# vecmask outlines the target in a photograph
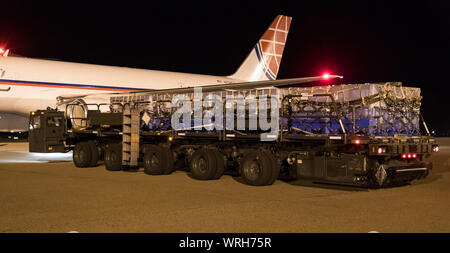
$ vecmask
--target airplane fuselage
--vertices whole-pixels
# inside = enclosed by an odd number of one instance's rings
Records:
[[[292,17],[278,15],[250,52],[250,53],[234,74],[227,76],[218,76],[150,70],[77,63],[7,56],[7,52],[0,56],[0,132],[12,127],[5,123],[12,114],[28,117],[29,112],[39,109],[44,109],[49,106],[55,108],[57,104],[57,97],[72,97],[95,94],[102,103],[108,102],[105,93],[120,92],[126,92],[201,86],[206,85],[221,85],[232,83],[275,80],[277,76]],[[29,127],[22,123],[24,131]]]
[[[226,77],[151,70],[129,68],[65,62],[17,57],[0,57],[0,112],[5,112],[26,115],[31,111],[38,109],[43,109],[48,106],[55,107],[57,96],[73,96],[78,94],[82,95],[97,93],[120,92],[163,89],[186,87],[193,87],[201,85],[221,84],[240,81]]]

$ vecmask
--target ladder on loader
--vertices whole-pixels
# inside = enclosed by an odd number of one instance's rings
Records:
[[[123,108],[123,125],[122,148],[122,166],[133,167],[138,167],[139,149],[140,120],[140,113],[137,105],[133,103],[126,103]]]

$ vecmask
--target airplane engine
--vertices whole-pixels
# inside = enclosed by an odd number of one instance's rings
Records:
[[[29,121],[28,116],[26,116],[10,113],[4,113],[0,112],[0,132],[24,132],[28,131],[28,123]]]

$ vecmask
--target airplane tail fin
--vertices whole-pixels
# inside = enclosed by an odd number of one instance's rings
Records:
[[[227,77],[240,80],[252,81],[275,80],[277,76],[288,33],[292,19],[292,17],[282,15],[278,15],[264,34],[260,39],[242,64],[235,73]]]

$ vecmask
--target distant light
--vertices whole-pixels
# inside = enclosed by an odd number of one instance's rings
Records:
[[[322,76],[323,79],[328,80],[330,78],[330,74],[328,73],[324,73]]]

